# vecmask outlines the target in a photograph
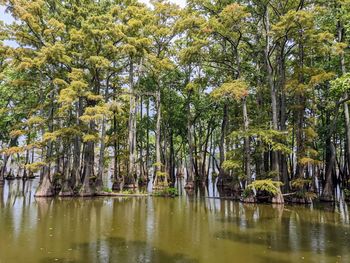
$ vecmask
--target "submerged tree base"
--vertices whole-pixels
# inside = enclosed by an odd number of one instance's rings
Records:
[[[81,197],[91,197],[95,195],[95,191],[89,184],[87,185],[82,185],[82,186],[78,192],[78,196]]]
[[[125,184],[123,187],[123,189],[136,189],[137,188],[136,184]]]
[[[188,181],[190,182],[187,182],[184,188],[188,190],[196,188],[195,187],[195,183],[192,181]]]
[[[284,204],[284,198],[282,194],[283,193],[279,193],[277,194],[272,198],[271,203],[274,204]]]
[[[147,185],[149,180],[148,180],[147,176],[143,176],[139,178],[138,183],[139,186],[146,186]]]
[[[333,195],[321,195],[319,199],[321,202],[335,202],[335,199]]]
[[[34,196],[37,197],[51,197],[55,196],[55,192],[53,188],[49,179],[50,178],[44,177],[43,180],[39,186]]]
[[[102,191],[104,192],[98,192],[94,195],[97,196],[99,196],[104,197],[102,196],[109,197],[146,197],[150,196],[149,194],[135,193],[120,193],[110,192],[106,192]]]
[[[113,191],[119,191],[123,189],[123,182],[124,184],[123,178],[119,178],[119,177],[117,178],[113,181],[112,188]]]
[[[75,196],[75,194],[73,190],[71,189],[65,188],[67,189],[63,189],[59,192],[58,197],[71,197]]]
[[[247,197],[242,197],[241,201],[244,203],[257,203],[257,198],[254,196],[249,196]]]
[[[292,194],[286,194],[285,193],[284,198],[287,203],[296,204],[312,204],[312,198],[308,197],[305,197],[295,196],[295,193],[290,193]]]
[[[71,197],[75,195],[74,191],[73,190],[70,186],[70,182],[68,180],[64,182],[60,191],[59,192],[58,196],[61,197]]]
[[[262,203],[279,204],[284,204],[284,199],[282,194],[278,194],[278,195],[272,197],[270,196],[256,196],[252,195],[247,197],[243,197],[239,200],[244,203]]]

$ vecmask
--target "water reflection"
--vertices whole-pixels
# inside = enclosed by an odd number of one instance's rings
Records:
[[[19,180],[6,183],[4,187],[0,187],[0,221],[3,225],[0,229],[0,262],[157,262],[227,262],[231,260],[240,262],[350,262],[350,255],[348,248],[350,237],[348,206],[343,202],[334,206],[316,205],[310,207],[294,206],[243,204],[227,200],[205,198],[208,194],[208,190],[198,190],[192,195],[185,195],[176,199],[153,198],[105,198],[83,199],[49,199],[45,198],[35,199],[33,195],[37,182],[29,181],[24,184]]]

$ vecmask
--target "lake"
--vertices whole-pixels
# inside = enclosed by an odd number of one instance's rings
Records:
[[[348,206],[344,203],[334,205],[294,206],[284,205],[244,204],[228,200],[206,198],[195,195],[189,196],[185,194],[177,198],[150,197],[74,199],[37,199],[33,197],[37,180],[27,182],[23,188],[21,180],[7,182],[0,189],[0,263],[25,262],[177,262],[203,263],[236,262],[286,263],[291,262],[350,262],[350,234]]]

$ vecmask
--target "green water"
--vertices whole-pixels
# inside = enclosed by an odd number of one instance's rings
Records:
[[[344,204],[333,207],[314,208],[297,206],[245,205],[231,201],[214,199],[189,197],[184,196],[174,199],[154,198],[106,198],[84,199],[34,199],[33,194],[35,182],[29,183],[23,188],[18,181],[0,188],[0,263],[25,262],[190,262],[206,263],[231,262],[259,262],[263,263],[278,262],[350,262],[350,235],[348,207]]]

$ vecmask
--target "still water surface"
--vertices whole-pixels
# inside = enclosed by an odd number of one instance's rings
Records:
[[[140,198],[51,199],[37,199],[33,197],[36,181],[29,182],[23,187],[21,181],[13,181],[0,188],[0,263],[35,262],[130,262],[199,263],[242,262],[247,263],[328,262],[350,262],[350,232],[348,207],[344,203],[336,206],[319,207],[255,205],[246,205],[226,200],[212,199],[186,196],[170,199],[150,197]]]

